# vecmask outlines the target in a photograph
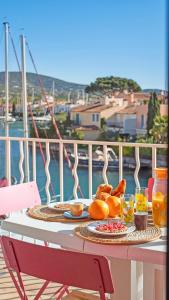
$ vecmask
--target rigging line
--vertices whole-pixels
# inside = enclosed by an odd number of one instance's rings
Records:
[[[28,105],[28,108],[29,112],[31,115],[33,125],[36,137],[39,138],[39,134],[37,128],[36,123],[34,119],[32,110],[30,105]],[[17,53],[16,48],[11,34],[10,32],[10,36],[12,43],[13,48],[15,55],[15,59],[16,57],[18,67],[20,74],[21,77],[21,69]],[[46,160],[45,157],[42,146],[41,142],[38,142],[40,151],[44,166],[45,167]],[[54,189],[52,183],[50,183],[50,188],[53,195],[55,195]]]
[[[12,37],[10,30],[10,27],[9,29],[9,34],[11,41],[11,42],[13,49],[14,53],[17,63],[19,71],[20,73],[21,71],[19,60],[17,54],[16,49],[13,38]]]
[[[38,77],[39,84],[43,95],[44,96],[49,110],[56,133],[59,139],[62,140],[62,137],[59,131],[54,115],[51,109],[50,108],[46,93],[44,88],[43,85],[42,81],[40,77],[31,52],[28,42],[26,40],[26,43],[31,60],[36,73]],[[71,169],[72,175],[75,181],[75,177],[73,171],[73,167],[69,158],[65,145],[63,143],[63,148],[65,157],[67,161],[69,168]],[[78,189],[83,199],[84,196],[81,190],[80,185],[78,185]]]

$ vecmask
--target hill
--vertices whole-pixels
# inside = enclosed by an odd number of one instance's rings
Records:
[[[86,87],[86,85],[75,83],[69,82],[48,76],[44,75],[39,75],[44,87],[47,92],[51,92],[52,90],[53,83],[54,81],[55,90],[56,92],[61,93],[67,92],[71,89],[72,91],[76,91],[82,89],[84,90]],[[21,84],[20,73],[18,72],[9,72],[9,79],[10,93],[15,93],[19,92],[21,88]],[[27,81],[28,93],[30,88],[31,91],[33,87],[34,89],[35,94],[40,94],[40,89],[37,75],[34,73],[29,73],[28,71],[27,76]],[[1,94],[4,90],[5,75],[4,72],[0,72],[0,88]]]

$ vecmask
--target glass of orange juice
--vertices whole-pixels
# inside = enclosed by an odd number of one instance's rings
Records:
[[[153,194],[152,199],[152,207],[153,217],[154,225],[156,225],[160,227],[165,227],[167,223],[167,196],[161,193],[161,192],[157,192]]]
[[[147,188],[143,187],[139,187],[141,188],[136,188],[135,193],[136,210],[136,212],[148,212],[148,192]]]
[[[155,176],[153,189],[152,194],[152,209],[154,225],[156,225],[160,227],[165,227],[167,224],[167,185],[168,169],[166,168],[155,168],[154,173]]]
[[[121,217],[122,221],[124,221],[126,223],[133,223],[134,221],[134,195],[130,194],[126,194],[122,196],[121,197]]]

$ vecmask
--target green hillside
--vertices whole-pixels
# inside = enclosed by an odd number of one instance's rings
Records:
[[[70,90],[75,91],[81,89],[85,89],[86,85],[69,82],[44,75],[40,75],[40,78],[43,83],[44,87],[47,92],[51,92],[52,91],[53,81],[54,83],[56,92],[61,93],[62,93],[66,92]],[[16,93],[20,91],[21,85],[21,80],[20,73],[18,72],[10,72],[9,74],[9,78],[10,92],[12,93]],[[34,88],[35,90],[35,94],[39,94],[40,93],[40,89],[37,75],[33,73],[27,73],[27,82],[28,90]],[[5,76],[4,72],[0,72],[0,90],[1,94],[3,93],[4,89]]]

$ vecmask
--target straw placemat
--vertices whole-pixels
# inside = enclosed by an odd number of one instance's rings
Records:
[[[57,209],[50,207],[49,207],[45,205],[38,205],[28,210],[27,214],[31,217],[37,219],[46,221],[51,222],[62,222],[66,223],[83,222],[87,222],[91,219],[90,218],[76,219],[68,219],[63,216],[63,212],[58,212]]]
[[[94,243],[103,244],[110,244],[108,245],[119,244],[124,245],[139,244],[146,243],[157,239],[161,236],[161,232],[160,228],[153,226],[148,226],[146,230],[138,231],[136,230],[133,232],[123,236],[110,237],[97,235],[89,231],[86,224],[84,224],[75,228],[75,234],[79,237],[86,240]]]

